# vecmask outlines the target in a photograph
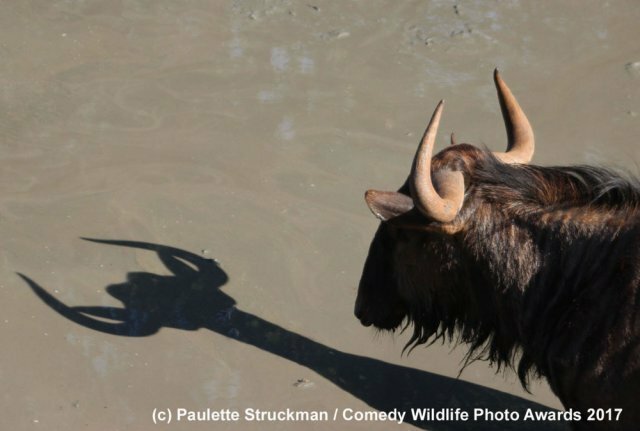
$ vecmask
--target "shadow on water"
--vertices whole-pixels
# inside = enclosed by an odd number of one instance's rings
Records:
[[[99,306],[67,306],[25,275],[19,274],[39,298],[59,314],[76,323],[103,333],[133,337],[149,336],[166,327],[188,330],[204,328],[258,348],[307,367],[377,410],[390,411],[396,408],[407,413],[404,421],[434,431],[489,430],[539,430],[542,423],[547,430],[566,430],[566,424],[549,422],[456,422],[422,421],[411,418],[410,408],[429,408],[434,409],[459,408],[470,412],[477,407],[494,411],[515,410],[524,415],[525,410],[550,411],[547,407],[503,392],[433,373],[339,351],[236,308],[236,301],[220,289],[228,280],[226,273],[213,261],[180,249],[142,242],[88,239],[93,242],[153,251],[173,275],[161,275],[145,272],[128,273],[126,282],[108,286],[105,291],[123,303],[123,308]]]

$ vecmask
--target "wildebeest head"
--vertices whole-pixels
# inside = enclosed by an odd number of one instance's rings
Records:
[[[432,157],[434,143],[443,105],[441,100],[436,109],[419,145],[407,182],[396,192],[367,191],[365,195],[366,204],[381,223],[371,244],[360,283],[354,312],[364,326],[372,325],[380,329],[393,330],[407,318],[415,324],[419,320],[421,328],[414,334],[413,342],[423,342],[440,328],[450,332],[456,325],[457,316],[450,311],[457,306],[451,302],[464,302],[464,298],[455,298],[461,292],[450,292],[451,285],[473,276],[473,268],[469,268],[464,255],[468,251],[460,245],[464,240],[469,219],[478,209],[477,197],[472,192],[472,175],[479,160],[487,158],[487,152],[467,144],[455,144],[452,134],[452,145]],[[488,155],[503,164],[527,164],[533,156],[534,140],[530,123],[496,69],[494,78],[508,136],[507,152]],[[464,314],[472,313],[471,307],[481,307],[477,301],[458,306]]]
[[[469,345],[465,364],[477,359],[488,359],[494,366],[515,368],[525,389],[530,377],[545,377],[567,410],[583,411],[595,405],[603,407],[636,406],[640,400],[640,311],[638,299],[640,290],[640,180],[604,168],[589,166],[530,166],[534,148],[533,130],[518,104],[496,71],[494,76],[508,136],[507,152],[495,153],[466,144],[454,144],[432,157],[435,135],[443,107],[440,101],[418,148],[408,179],[397,192],[366,191],[366,204],[381,222],[370,248],[358,292],[354,313],[364,325],[392,331],[404,322],[414,328],[406,349],[441,338]],[[639,417],[632,413],[609,429],[636,429]]]

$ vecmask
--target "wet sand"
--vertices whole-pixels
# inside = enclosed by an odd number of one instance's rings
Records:
[[[386,410],[399,407],[561,408],[543,381],[524,391],[512,373],[498,374],[485,363],[473,363],[456,379],[466,349],[437,345],[400,355],[408,334],[382,335],[361,326],[351,313],[361,269],[376,223],[361,198],[366,188],[395,189],[406,177],[419,136],[438,99],[448,100],[438,141],[443,148],[452,129],[459,140],[503,150],[506,140],[490,73],[497,65],[530,118],[537,137],[536,164],[596,163],[638,172],[640,121],[640,11],[634,1],[533,2],[515,1],[458,2],[290,2],[286,1],[160,2],[7,2],[0,4],[0,237],[0,302],[4,307],[0,325],[0,424],[11,430],[149,430],[154,409],[230,410]],[[538,429],[536,424],[391,424],[340,420],[333,422],[172,423],[166,429],[309,429],[390,430]],[[564,429],[546,422],[547,429]]]

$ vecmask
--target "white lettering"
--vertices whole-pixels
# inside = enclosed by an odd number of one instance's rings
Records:
[[[176,420],[180,421],[184,420],[190,422],[213,422],[236,421],[240,420],[240,412],[228,409],[214,410],[209,408],[205,410],[189,410],[185,408],[178,408],[176,411]]]
[[[321,421],[329,421],[329,415],[327,411],[300,411],[288,409],[277,411],[270,411],[251,408],[246,408],[244,412],[244,419],[248,421],[264,421],[273,422],[277,421],[284,422],[306,422],[310,421],[314,422]]]
[[[474,408],[474,421],[482,420],[485,421],[493,421],[497,422],[508,421],[515,421],[519,420],[520,416],[518,412],[507,409],[500,411],[493,411],[486,408]]]
[[[348,408],[342,410],[342,419],[346,421],[365,422],[371,422],[392,421],[402,425],[407,412],[403,412],[396,409],[388,412],[371,410],[372,411],[359,411]]]

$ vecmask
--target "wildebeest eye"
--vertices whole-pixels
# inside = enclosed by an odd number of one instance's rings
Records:
[[[395,242],[397,238],[397,231],[398,231],[397,227],[387,222],[383,222],[380,227],[378,232],[376,236],[380,242],[381,245],[386,249],[391,248]]]
[[[404,223],[399,220],[396,222],[387,222],[385,227],[386,227],[387,234],[386,237],[392,242],[388,245],[396,244],[400,242],[409,240],[412,236],[411,232],[415,230],[415,226],[411,223]]]
[[[401,226],[393,226],[391,230],[391,234],[395,242],[401,241],[399,242],[405,241],[409,239],[409,231],[410,230],[405,227]]]

